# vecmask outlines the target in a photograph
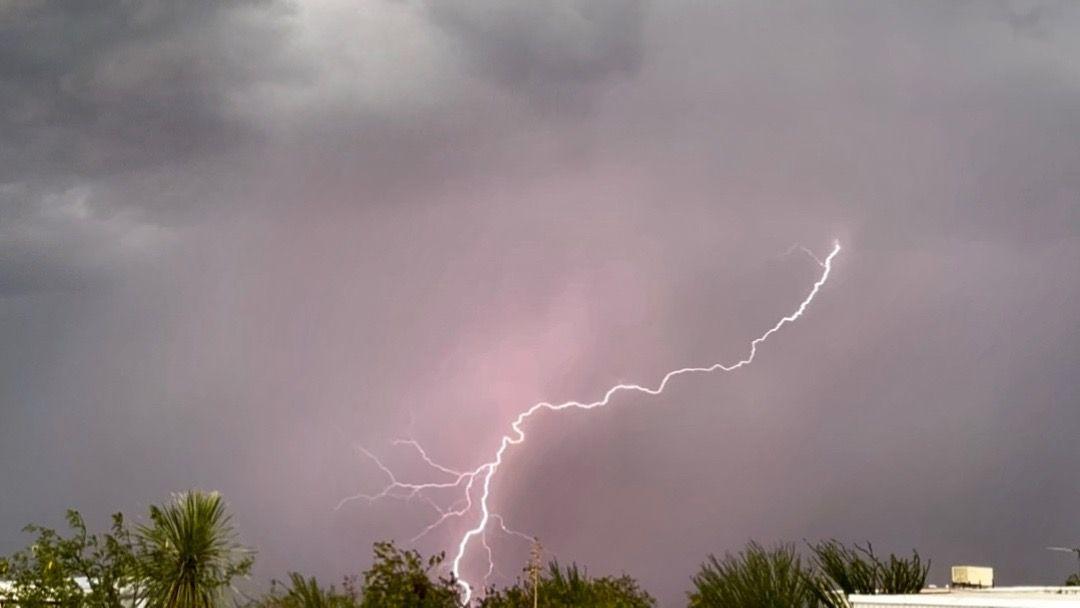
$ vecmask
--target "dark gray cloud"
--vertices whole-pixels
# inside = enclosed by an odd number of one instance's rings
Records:
[[[641,66],[644,42],[642,28],[646,10],[644,2],[576,1],[542,2],[432,2],[427,6],[433,21],[457,39],[466,49],[470,60],[476,64],[482,73],[505,86],[524,91],[546,103],[574,102],[584,86],[620,76],[632,76]]]
[[[162,237],[168,225],[208,204],[190,197],[192,186],[209,178],[198,170],[200,164],[220,164],[229,152],[251,144],[257,133],[236,108],[234,97],[256,83],[289,78],[289,65],[275,61],[289,15],[284,6],[269,2],[130,2],[103,0],[91,2],[12,2],[0,7],[0,130],[4,140],[0,152],[0,211],[3,254],[0,258],[0,291],[18,293],[40,289],[84,288],[113,279],[110,266],[127,264],[122,251]]]
[[[5,144],[0,161],[5,181],[75,174],[88,177],[132,170],[193,155],[220,150],[244,136],[244,129],[229,113],[229,93],[265,76],[264,55],[273,53],[276,34],[243,19],[244,13],[267,3],[201,1],[181,3],[98,0],[91,2],[7,2],[0,17],[4,30],[0,50],[4,59],[0,73],[0,122]]]
[[[688,378],[659,399],[627,399],[608,411],[540,417],[495,487],[496,504],[512,524],[538,534],[559,557],[636,575],[673,606],[705,553],[737,548],[747,539],[868,538],[886,550],[916,547],[935,559],[935,581],[953,561],[993,563],[1005,582],[1055,583],[1069,571],[1041,546],[1075,541],[1080,494],[1068,477],[1078,459],[1076,385],[1079,220],[1078,12],[1068,3],[833,3],[783,8],[752,3],[60,3],[16,2],[0,8],[0,158],[0,479],[20,491],[0,503],[0,552],[16,547],[26,521],[56,522],[70,504],[100,519],[111,509],[135,510],[193,484],[225,491],[248,540],[260,547],[260,580],[297,568],[332,578],[364,566],[373,539],[410,537],[429,519],[423,505],[332,505],[384,480],[350,450],[355,441],[392,455],[387,439],[411,433],[454,466],[478,463],[519,407],[541,399],[587,398],[614,381],[652,379],[671,367],[740,357],[747,341],[797,302],[817,271],[809,259],[778,255],[796,242],[822,250],[834,236],[846,244],[832,281],[803,321],[775,337],[753,367],[734,375]],[[525,548],[495,538],[502,571],[516,573]],[[421,542],[424,550],[447,548],[454,526]]]

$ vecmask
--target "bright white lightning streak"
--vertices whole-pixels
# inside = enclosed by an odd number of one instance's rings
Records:
[[[339,507],[347,501],[360,498],[372,501],[384,498],[423,499],[439,513],[439,518],[414,538],[419,539],[452,517],[464,517],[474,508],[472,495],[475,483],[480,477],[482,490],[479,500],[480,519],[474,527],[466,531],[458,543],[451,570],[462,590],[465,606],[470,602],[473,587],[461,576],[461,564],[472,540],[478,537],[488,555],[489,565],[485,582],[494,571],[491,549],[486,540],[486,533],[490,520],[497,521],[501,530],[508,534],[530,540],[529,536],[508,528],[500,515],[490,510],[489,502],[491,483],[509,447],[524,442],[526,436],[522,427],[527,420],[541,410],[592,409],[608,405],[616,394],[622,392],[636,392],[654,396],[661,394],[673,378],[689,373],[730,372],[752,363],[757,353],[758,346],[783,327],[800,318],[829,278],[833,261],[841,249],[839,241],[834,241],[832,250],[823,261],[804,247],[796,246],[811,256],[823,269],[819,278],[794,312],[784,317],[750,343],[749,353],[744,358],[732,364],[716,363],[706,367],[689,367],[673,370],[665,374],[655,388],[634,384],[621,383],[609,388],[599,400],[587,403],[572,401],[556,404],[545,402],[535,404],[518,415],[511,425],[512,433],[503,436],[493,459],[469,471],[458,471],[439,464],[432,460],[421,445],[413,440],[396,440],[392,444],[412,446],[425,463],[433,469],[453,478],[451,482],[413,483],[400,481],[377,457],[366,449],[360,448],[391,481],[379,494],[369,495],[361,494],[343,500]],[[422,493],[427,490],[458,488],[465,484],[464,498],[444,509]]]

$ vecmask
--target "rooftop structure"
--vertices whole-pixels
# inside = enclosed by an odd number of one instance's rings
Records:
[[[999,587],[984,589],[950,588],[925,590],[921,593],[904,595],[853,595],[848,598],[852,608],[952,608],[956,607],[971,608],[1080,608],[1080,587]]]
[[[951,568],[951,581],[953,587],[984,588],[994,587],[994,573],[993,568],[987,567],[964,565],[958,565]]]

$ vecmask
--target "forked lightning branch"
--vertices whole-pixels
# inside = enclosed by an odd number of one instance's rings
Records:
[[[520,412],[510,426],[510,432],[502,437],[496,450],[490,459],[471,470],[457,470],[440,464],[432,458],[421,444],[411,439],[394,440],[393,445],[411,447],[434,473],[444,480],[421,483],[404,482],[372,452],[361,448],[362,453],[373,461],[390,481],[382,490],[374,494],[359,494],[345,499],[338,506],[350,500],[363,499],[370,501],[385,499],[420,500],[433,508],[438,515],[437,519],[420,531],[413,541],[417,540],[452,519],[462,518],[474,523],[457,541],[451,568],[462,590],[466,606],[473,595],[473,586],[462,574],[462,564],[467,555],[478,546],[485,552],[488,564],[484,580],[490,579],[495,567],[491,548],[487,541],[487,534],[494,527],[502,532],[527,540],[532,537],[508,527],[502,517],[490,509],[492,485],[509,448],[526,441],[525,424],[532,416],[542,411],[560,411],[570,409],[593,409],[616,403],[615,397],[624,392],[641,393],[654,396],[662,393],[673,379],[686,374],[734,371],[753,362],[760,346],[781,329],[801,318],[829,278],[834,260],[841,250],[840,241],[834,241],[831,251],[823,260],[804,249],[821,268],[821,273],[805,297],[793,311],[751,341],[745,358],[732,363],[715,363],[706,366],[681,368],[667,372],[654,386],[621,383],[608,388],[598,400],[588,402],[572,401],[560,403],[539,402]],[[456,490],[458,499],[449,504],[436,500],[433,495]]]

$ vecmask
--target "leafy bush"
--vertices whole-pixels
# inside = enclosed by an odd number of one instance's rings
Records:
[[[283,584],[277,581],[273,581],[270,593],[264,598],[254,604],[254,608],[354,608],[357,604],[357,600],[354,594],[347,592],[338,592],[332,585],[328,588],[321,587],[315,577],[307,578],[300,574],[294,572],[289,574],[289,584]]]
[[[538,605],[542,608],[653,608],[657,602],[629,576],[591,578],[575,564],[562,568],[557,561],[552,561],[538,579],[539,600]],[[498,590],[491,588],[479,603],[479,608],[532,608],[534,591],[531,581],[519,582],[513,586]]]
[[[121,514],[113,515],[110,532],[101,535],[89,534],[81,514],[75,510],[68,510],[66,519],[73,534],[66,537],[52,529],[31,524],[23,530],[36,535],[36,540],[28,547],[0,560],[0,578],[11,581],[14,597],[22,608],[55,607],[116,608],[133,603],[142,594],[136,574],[137,546]]]
[[[375,562],[362,576],[362,582],[358,593],[360,598],[359,607],[364,608],[460,608],[461,601],[458,584],[452,576],[432,576],[432,572],[438,568],[446,556],[440,553],[425,560],[414,550],[400,550],[391,542],[375,543]]]
[[[693,579],[694,590],[689,593],[689,604],[691,608],[818,608],[823,605],[817,583],[812,569],[804,565],[793,545],[785,545],[767,549],[752,541],[739,555],[728,554],[722,560],[710,555]]]
[[[851,549],[834,539],[809,545],[814,557],[814,565],[822,577],[819,583],[824,592],[840,590],[845,597],[851,594],[904,594],[917,593],[924,588],[930,565],[929,561],[924,563],[917,551],[913,551],[912,558],[903,558],[891,553],[886,560],[878,557],[869,543],[864,547],[856,545]],[[840,603],[831,602],[824,593],[821,598],[831,605],[847,606],[846,600]]]

